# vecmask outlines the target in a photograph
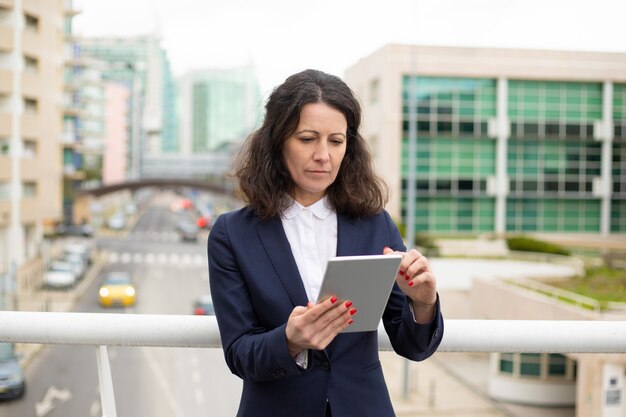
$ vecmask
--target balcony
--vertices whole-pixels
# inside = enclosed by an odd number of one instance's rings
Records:
[[[138,314],[64,313],[10,312],[0,312],[0,341],[26,343],[50,344],[86,345],[95,347],[100,386],[100,393],[103,416],[116,417],[116,410],[111,371],[108,354],[108,346],[214,348],[221,348],[217,324],[213,316],[197,316]],[[616,321],[494,320],[447,320],[445,336],[438,352],[512,352],[609,353],[626,353],[626,321]],[[379,329],[379,345],[381,350],[391,350],[390,344],[384,332]]]

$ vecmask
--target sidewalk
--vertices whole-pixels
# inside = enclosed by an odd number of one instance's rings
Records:
[[[462,417],[513,417],[513,415],[505,413],[487,399],[485,395],[475,391],[465,383],[446,372],[439,364],[441,354],[437,354],[423,362],[417,363],[409,362],[409,393],[408,398],[404,398],[404,389],[403,380],[405,361],[393,352],[381,352],[381,360],[397,417],[447,416]]]
[[[575,417],[575,407],[556,408],[525,406],[500,402],[490,399],[487,393],[489,370],[489,353],[457,353],[439,352],[423,362],[409,364],[409,397],[404,399],[404,359],[392,352],[381,352],[381,360],[396,413],[400,417],[446,416],[451,417]],[[473,284],[473,277],[499,279],[512,275],[518,277],[547,276],[570,276],[576,272],[571,266],[507,260],[457,259],[436,258],[431,260],[432,267],[437,276],[444,319],[479,319],[467,295]]]

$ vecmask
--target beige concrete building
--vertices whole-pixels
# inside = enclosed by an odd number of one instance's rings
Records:
[[[45,230],[61,218],[61,200],[62,169],[61,148],[63,76],[63,26],[66,2],[62,0],[0,0],[0,276],[6,274],[11,267],[21,268],[36,256]]]
[[[605,236],[626,233],[626,53],[612,53],[397,45],[385,46],[359,61],[346,71],[345,78],[361,99],[364,118],[363,132],[373,151],[379,172],[383,174],[393,193],[388,210],[397,219],[406,219],[409,173],[415,173],[415,198],[419,203],[413,215],[417,232],[463,234],[532,232],[539,233],[591,233]]]
[[[551,407],[574,405],[576,417],[626,417],[626,356],[615,354],[571,354],[564,356],[557,353],[492,353],[489,376],[488,393],[491,398],[501,401],[522,404]],[[475,279],[472,288],[469,292],[474,318],[504,320],[626,320],[626,314],[617,312],[595,311],[571,304],[576,296],[539,283],[532,283],[543,292],[522,287],[532,282],[519,280],[517,284],[491,279]],[[570,303],[558,300],[569,298]]]

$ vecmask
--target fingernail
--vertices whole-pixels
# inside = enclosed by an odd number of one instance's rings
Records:
[[[384,250],[389,249],[390,249],[390,248],[386,246],[385,245]]]
[[[406,280],[410,280],[412,278],[407,274],[405,277]]]
[[[352,302],[350,301],[346,301],[345,306],[347,308],[349,308],[352,304]]]
[[[356,307],[355,309],[354,307],[353,309],[351,309],[349,313],[351,314],[349,315],[354,315],[357,311]]]
[[[348,324],[352,324],[354,322],[351,318],[348,322]]]
[[[408,286],[413,286],[414,284],[414,282],[412,281],[408,283]]]
[[[333,296],[330,298],[330,302],[333,304],[337,301],[337,297]]]
[[[400,270],[399,269],[399,274],[402,275],[406,274],[405,273],[404,271]]]

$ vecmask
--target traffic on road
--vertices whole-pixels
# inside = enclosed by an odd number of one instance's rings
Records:
[[[234,203],[214,196],[156,191],[147,204],[140,206],[130,216],[126,211],[124,228],[112,230],[106,222],[94,230],[93,237],[59,235],[53,244],[48,270],[40,291],[53,299],[75,300],[68,310],[78,312],[128,314],[211,314],[206,258],[206,244],[211,222],[221,212],[235,207]],[[118,416],[185,417],[205,416],[210,407],[212,415],[235,415],[241,391],[240,381],[231,374],[224,363],[222,351],[217,349],[199,349],[132,347],[108,347]],[[16,388],[6,388],[0,384],[0,417],[98,417],[102,415],[96,361],[96,348],[87,346],[45,345],[26,358],[15,355],[17,364],[23,363],[25,367],[11,367],[10,375],[16,382]],[[180,230],[181,221],[195,225],[193,239]],[[15,352],[11,345],[0,345],[0,374],[5,350]],[[54,279],[49,276],[62,264],[65,277]],[[30,346],[19,346],[27,353],[35,350]]]

